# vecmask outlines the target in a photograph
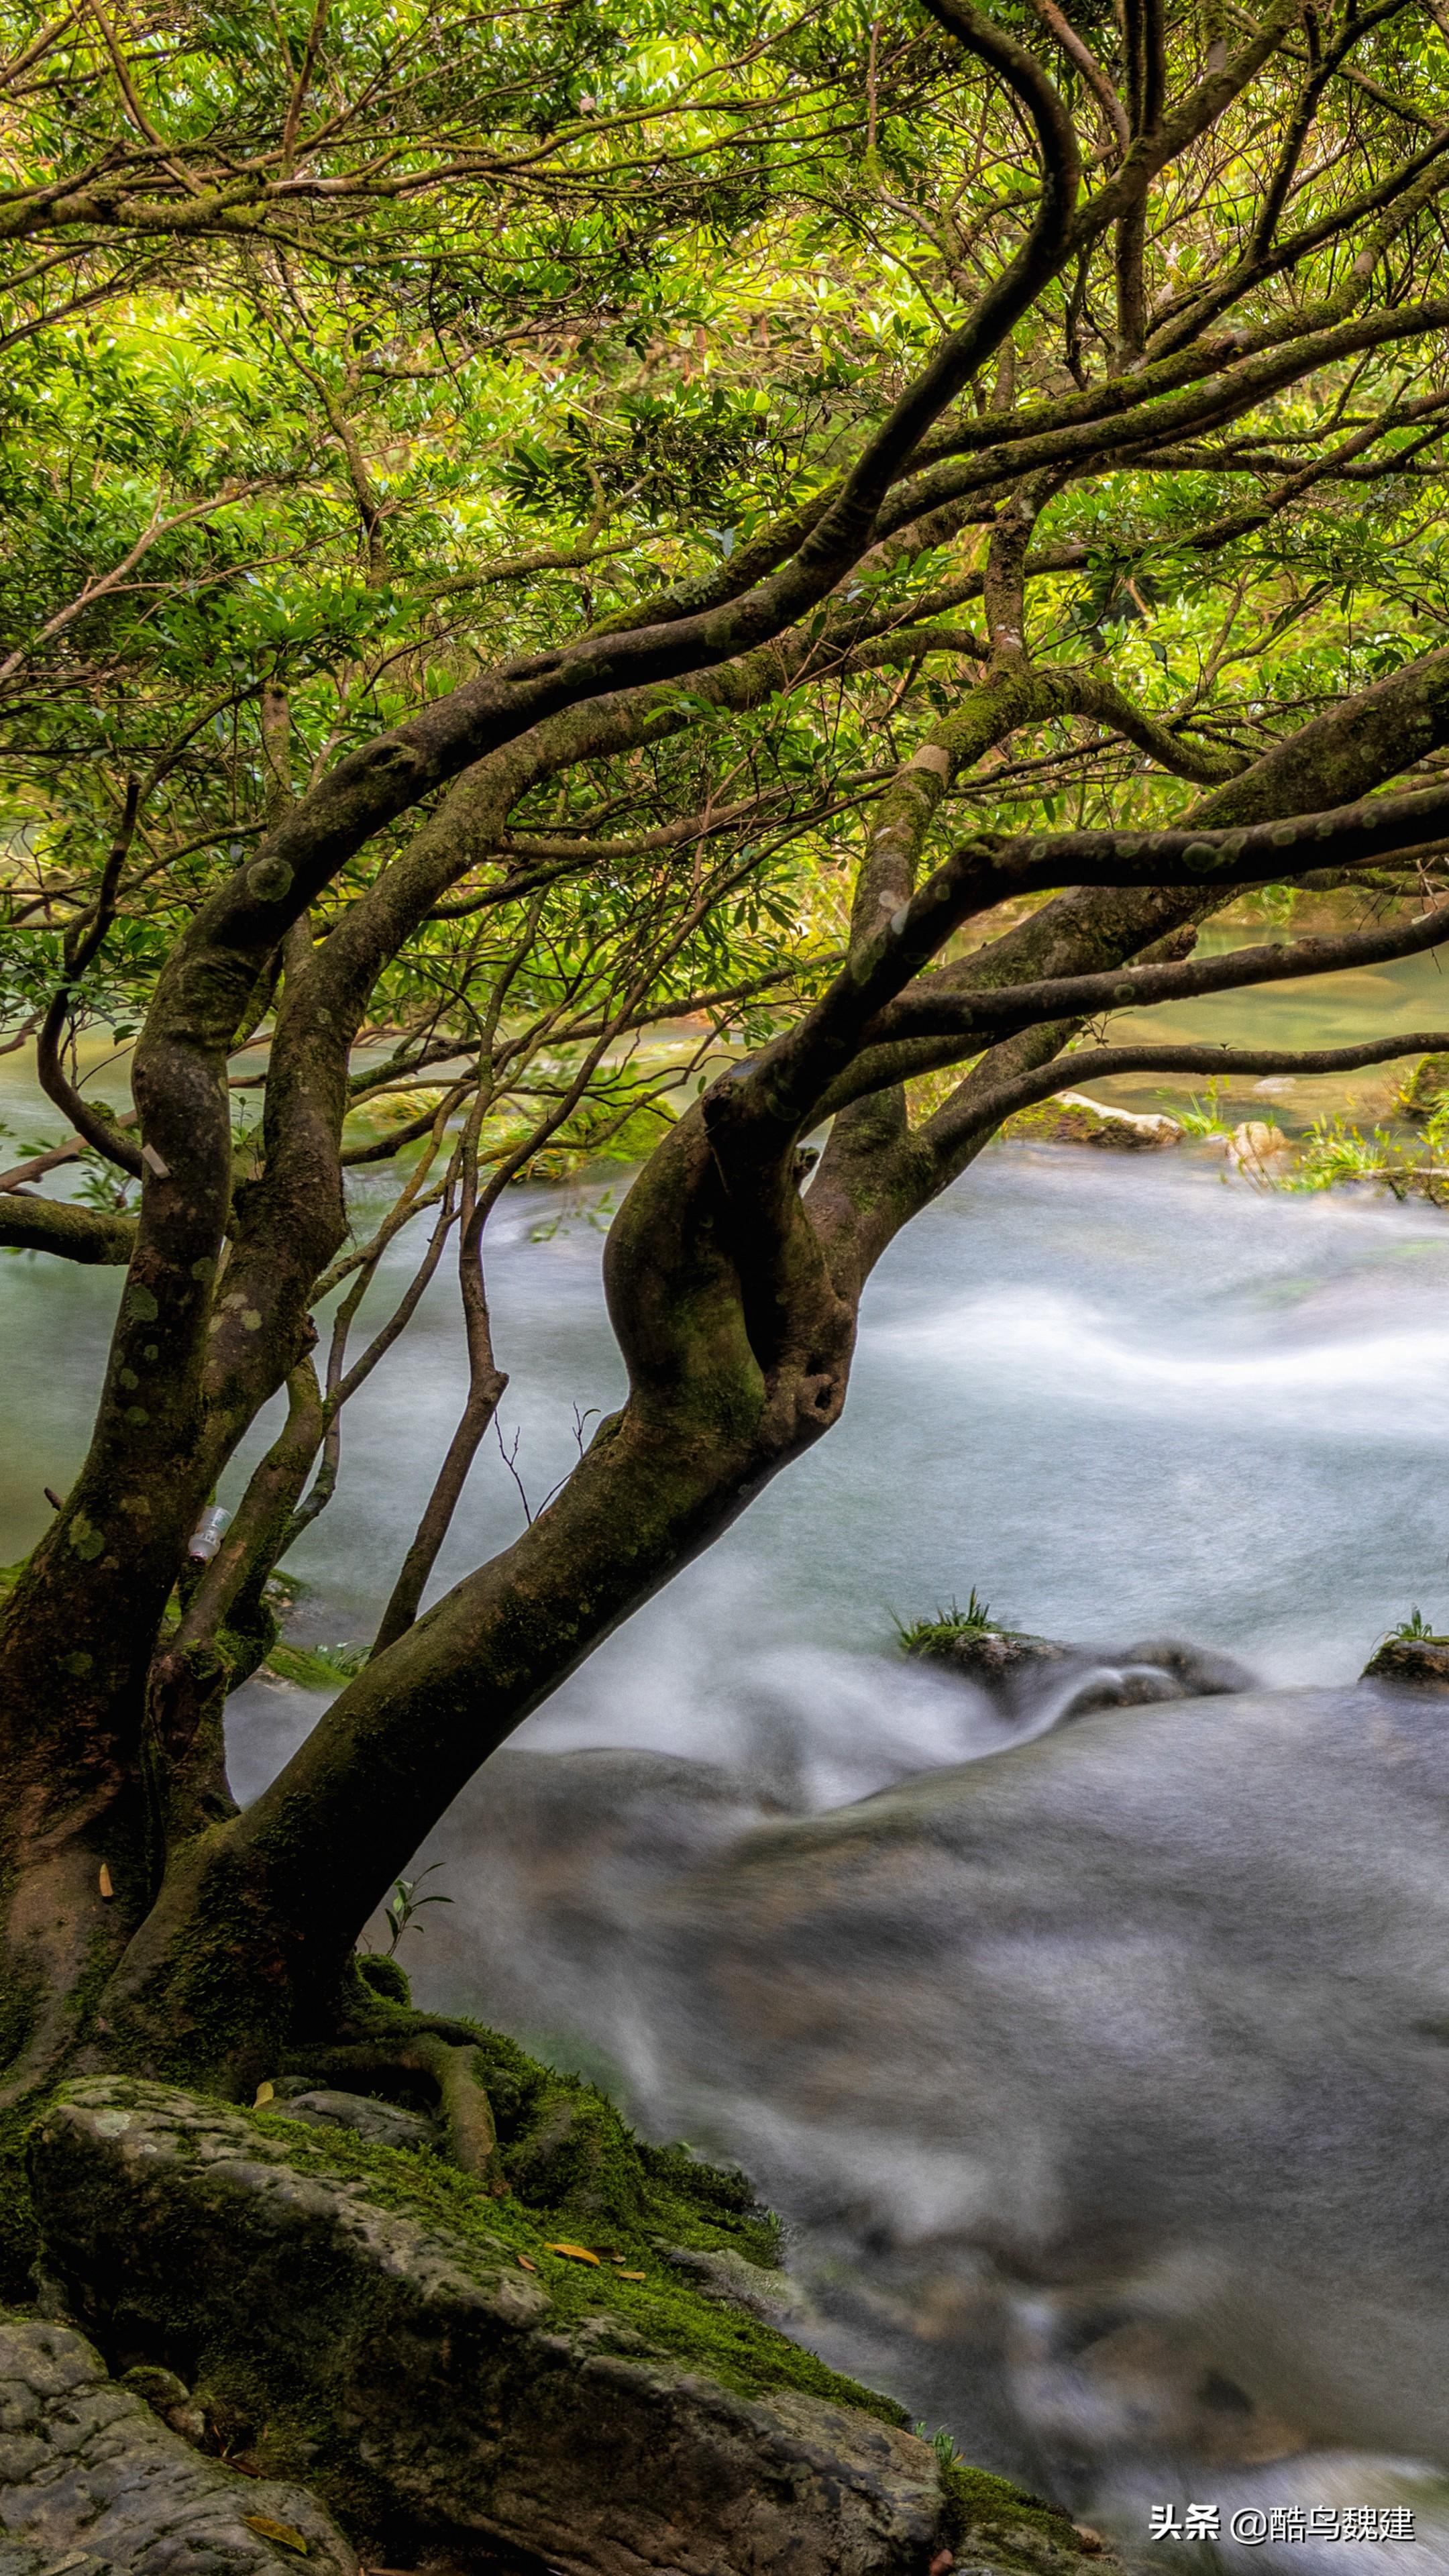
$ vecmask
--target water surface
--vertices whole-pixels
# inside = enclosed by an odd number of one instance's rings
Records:
[[[1449,1727],[1438,1709],[1351,1686],[1377,1635],[1414,1605],[1449,1626],[1449,1219],[1358,1193],[1308,1199],[1255,1190],[1197,1151],[1140,1158],[999,1146],[894,1248],[869,1289],[845,1422],[599,1652],[473,1785],[427,1847],[453,1900],[407,1940],[419,1993],[483,2012],[609,2083],[649,2128],[744,2158],[787,2214],[816,2344],[954,2430],[967,2453],[1045,2485],[1137,2549],[1153,2500],[1289,2507],[1413,2501],[1420,2564],[1448,2567],[1449,2202],[1442,2174],[1449,2058]],[[601,1192],[510,1194],[489,1257],[509,1445],[535,1507],[623,1386],[600,1300]],[[361,1640],[378,1613],[462,1396],[456,1293],[445,1279],[347,1417],[340,1495],[297,1552],[300,1636]],[[1097,1644],[1108,1667],[1134,1639],[1171,1632],[1238,1654],[1269,1690],[1012,1728],[964,1686],[901,1661],[891,1629],[974,1589],[1009,1621]],[[78,1461],[119,1280],[13,1258],[0,1263],[0,1558],[30,1546]],[[322,1703],[259,1679],[233,1705],[236,1788],[255,1795]],[[520,1491],[496,1446],[481,1457],[438,1576],[449,1582],[522,1525]],[[407,1277],[408,1249],[392,1253],[363,1320],[380,1320]],[[1342,2551],[1298,2543],[1256,2555],[1326,2575]]]

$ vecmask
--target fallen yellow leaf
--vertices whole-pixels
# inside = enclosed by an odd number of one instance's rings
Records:
[[[620,2272],[620,2279],[640,2281],[647,2279],[647,2275],[644,2271],[636,2270],[625,2270]]]
[[[519,2267],[527,2271],[536,2273],[538,2267],[530,2259],[519,2254],[516,2258]]]
[[[114,1894],[113,1882],[107,1864],[101,1863],[99,1871],[99,1892],[103,1900],[110,1900]]]
[[[309,2544],[305,2536],[294,2527],[264,2514],[249,2514],[242,2517],[245,2524],[260,2536],[301,2555],[308,2554]]]
[[[272,2101],[275,2097],[275,2087],[271,2081],[264,2081],[258,2085],[254,2098],[253,2107],[260,2107]]]
[[[591,2251],[575,2244],[564,2242],[550,2243],[546,2249],[569,2259],[599,2267],[599,2257]]]

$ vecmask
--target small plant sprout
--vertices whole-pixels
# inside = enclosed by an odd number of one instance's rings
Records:
[[[317,1660],[338,1676],[345,1678],[355,1677],[362,1669],[367,1659],[367,1649],[343,1642],[332,1645],[322,1645],[314,1649]]]
[[[1347,1184],[1375,1183],[1384,1187],[1398,1200],[1421,1199],[1439,1208],[1449,1204],[1449,1124],[1440,1108],[1425,1122],[1421,1142],[1416,1138],[1406,1151],[1382,1125],[1366,1133],[1340,1117],[1320,1119],[1305,1133],[1298,1168],[1279,1185],[1292,1190],[1321,1191]]]
[[[962,2458],[954,2434],[944,2427],[931,2431],[923,2421],[919,2421],[913,2428],[918,2438],[929,2443],[944,2471],[959,2463]]]
[[[1220,1078],[1208,1082],[1205,1100],[1194,1095],[1188,1109],[1175,1109],[1174,1114],[1187,1137],[1199,1140],[1230,1138],[1234,1131],[1233,1122],[1222,1114],[1227,1083]]]
[[[1420,1609],[1416,1605],[1407,1617],[1388,1633],[1391,1642],[1413,1642],[1440,1643],[1449,1642],[1426,1622]]]
[[[393,1957],[403,1935],[415,1922],[418,1915],[425,1906],[452,1903],[452,1898],[439,1892],[419,1896],[417,1892],[425,1878],[444,1865],[437,1861],[425,1869],[414,1879],[399,1878],[384,1912],[391,1934],[386,1956]]]

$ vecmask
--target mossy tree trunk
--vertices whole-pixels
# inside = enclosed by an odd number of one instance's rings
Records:
[[[1151,353],[1123,376],[1001,420],[940,420],[1042,290],[1115,226],[1130,268],[1147,184],[1241,93],[1296,15],[1282,11],[1170,110],[1147,101],[1128,157],[1083,204],[1072,124],[1043,67],[958,0],[933,0],[936,16],[1010,92],[1036,138],[1042,183],[1020,248],[831,490],[696,585],[550,652],[490,670],[343,760],[274,819],[259,849],[202,909],[162,971],[133,1069],[145,1177],[134,1241],[110,1219],[28,1220],[55,1253],[129,1263],[88,1458],[12,1594],[0,1640],[0,1867],[3,1889],[0,2114],[74,2064],[116,2063],[241,2088],[295,2044],[350,2031],[359,2003],[349,1964],[363,1924],[457,1790],[559,1681],[840,1417],[863,1285],[898,1230],[962,1173],[1009,1112],[1059,1087],[1062,1051],[1101,1012],[1407,953],[1449,935],[1442,921],[1198,962],[1194,931],[1235,885],[1332,877],[1443,842],[1449,793],[1372,794],[1449,739],[1449,654],[1431,655],[1317,719],[1253,766],[1185,742],[1106,684],[1097,666],[1038,665],[1027,644],[1031,531],[1061,481],[1123,445],[1236,420],[1281,384],[1409,329],[1399,308],[1356,312],[1369,270],[1295,329]],[[709,705],[748,711],[821,659],[886,649],[847,577],[869,551],[913,528],[931,545],[950,528],[990,520],[983,676],[902,766],[875,812],[859,871],[847,963],[812,1010],[712,1086],[651,1156],[609,1236],[605,1280],[630,1392],[534,1525],[378,1652],[251,1809],[236,1813],[220,1759],[220,1706],[261,1635],[261,1593],[326,1432],[310,1310],[346,1232],[341,1141],[351,1052],[380,977],[451,887],[499,851],[513,807],[542,781],[630,750]],[[1087,715],[1208,792],[1173,831],[968,840],[926,870],[952,784],[1005,741],[1067,714]],[[265,1402],[286,1385],[289,1420],[249,1488],[229,1550],[192,1591],[187,1543],[215,1481]],[[228,1057],[264,1007],[274,1014],[257,1176],[235,1181],[227,1093]],[[394,853],[314,944],[310,909],[354,856],[388,833]],[[1217,1069],[1218,1050],[1118,1047],[1073,1058],[1073,1070]],[[1326,1067],[1449,1045],[1423,1033],[1312,1056],[1238,1055],[1256,1071]],[[1015,927],[942,964],[956,932],[1018,895],[1052,897]],[[958,1069],[943,1105],[915,1114],[910,1080]],[[801,1142],[828,1120],[829,1143],[802,1196]]]
[[[160,1615],[219,1460],[246,1414],[236,1383],[250,1369],[255,1403],[288,1373],[290,1416],[247,1500],[262,1563],[275,1546],[316,1445],[316,1400],[297,1279],[276,1281],[266,1324],[222,1352],[220,1405],[199,1394],[200,1320],[230,1320],[247,1258],[244,1215],[220,1300],[210,1292],[224,1198],[187,1178],[157,1183],[124,1298],[91,1461],[17,1594],[1,1647],[11,2096],[82,2056],[243,2086],[299,2038],[347,2025],[350,1957],[361,1926],[437,1818],[481,1763],[613,1627],[719,1535],[771,1478],[830,1429],[845,1402],[859,1294],[898,1228],[963,1170],[997,1125],[1003,1093],[1056,1085],[1059,1050],[1090,1004],[1090,980],[1147,957],[1134,973],[1187,980],[1203,971],[1179,957],[1221,888],[1193,883],[1067,892],[938,981],[938,1007],[998,1009],[1019,993],[1029,1023],[982,1052],[946,1110],[912,1127],[898,1079],[837,1106],[829,1145],[805,1194],[798,1182],[800,1137],[883,1048],[886,1002],[849,980],[799,1029],[714,1086],[663,1142],[634,1184],[608,1240],[605,1283],[631,1389],[555,1499],[516,1543],[458,1585],[343,1691],[273,1787],[242,1815],[226,1795],[215,1718],[236,1649],[223,1620],[257,1565],[238,1548],[209,1582],[222,1616],[208,1628],[202,1593],[159,1651]],[[1202,801],[1196,822],[1220,834],[1329,800],[1346,807],[1400,764],[1404,738],[1449,741],[1449,656],[1435,657],[1323,720]],[[884,889],[900,911],[944,771],[916,756],[860,877],[856,956],[865,957]],[[216,1133],[190,1063],[163,1134],[178,1163]],[[340,1193],[332,1187],[294,1269],[317,1274],[336,1238]],[[1018,673],[996,697],[1000,732],[1018,723],[1029,683]],[[155,1420],[177,1447],[154,1456]],[[995,729],[976,715],[971,750]],[[846,1035],[830,1021],[855,1006]]]

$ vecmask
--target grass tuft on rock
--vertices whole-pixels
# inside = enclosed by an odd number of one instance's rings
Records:
[[[993,1634],[1010,1635],[1017,1633],[991,1617],[989,1605],[979,1598],[974,1586],[964,1611],[953,1599],[949,1607],[938,1607],[934,1618],[904,1625],[898,1619],[895,1623],[899,1645],[908,1654],[930,1654],[957,1639]]]

